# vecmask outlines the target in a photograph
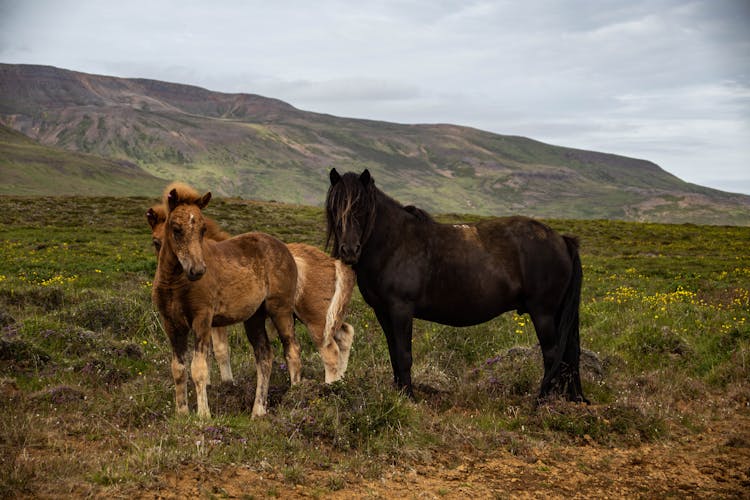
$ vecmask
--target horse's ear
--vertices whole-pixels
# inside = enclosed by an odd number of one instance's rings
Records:
[[[172,189],[167,196],[169,211],[173,211],[178,204],[178,196],[177,191],[176,189]]]
[[[332,186],[337,184],[341,179],[340,175],[335,168],[332,168],[329,175],[331,184]]]
[[[211,199],[212,195],[211,192],[208,192],[205,194],[198,200],[197,204],[200,209],[202,209],[206,207]]]
[[[158,222],[158,217],[156,213],[153,209],[154,208],[149,208],[147,212],[146,213],[146,217],[149,224],[152,229],[154,229]]]
[[[371,175],[368,169],[365,169],[362,173],[359,178],[362,184],[366,187],[373,182]]]

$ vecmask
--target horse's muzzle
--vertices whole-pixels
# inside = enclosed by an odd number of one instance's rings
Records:
[[[348,265],[356,264],[360,255],[361,247],[358,243],[354,246],[344,245],[340,245],[339,250],[339,257],[341,261]]]
[[[207,269],[203,266],[199,267],[194,267],[186,271],[187,278],[191,281],[196,281],[203,277]]]

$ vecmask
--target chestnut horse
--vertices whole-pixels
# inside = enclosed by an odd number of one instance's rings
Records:
[[[185,362],[188,334],[192,330],[195,336],[194,352],[191,364],[191,375],[197,392],[197,412],[200,417],[210,417],[206,387],[208,375],[207,356],[211,327],[220,327],[242,322],[255,353],[257,376],[257,383],[252,415],[258,416],[266,414],[266,403],[273,358],[273,353],[265,328],[266,316],[270,317],[283,344],[292,384],[300,382],[300,349],[294,331],[293,309],[297,278],[297,267],[287,247],[279,240],[263,233],[247,233],[219,242],[206,239],[207,226],[201,210],[210,202],[211,193],[200,196],[193,189],[181,184],[174,184],[168,188],[166,222],[152,290],[152,300],[160,312],[164,328],[172,346],[172,372],[175,383],[177,413],[187,413],[187,380]]]
[[[332,258],[314,246],[300,243],[286,244],[297,265],[297,288],[295,296],[294,314],[306,326],[315,345],[323,361],[325,373],[325,382],[330,383],[341,379],[346,371],[354,333],[354,328],[343,320],[350,301],[355,281],[354,271],[339,260]],[[229,382],[233,381],[226,328],[213,328],[212,335],[214,353],[219,364],[222,381]],[[152,240],[158,256],[164,234],[166,215],[165,205],[155,205],[147,211],[146,216],[152,231]],[[222,241],[231,237],[211,219],[205,218],[207,230],[205,238],[216,241]]]
[[[496,218],[472,224],[439,224],[425,212],[413,206],[405,207],[378,189],[367,169],[360,175],[351,172],[342,175],[332,168],[326,202],[327,244],[333,243],[332,255],[353,266],[362,297],[373,308],[387,340],[395,384],[413,398],[411,373],[412,359],[412,323],[414,317],[453,326],[467,326],[485,322],[508,310],[530,313],[543,354],[544,374],[539,395],[540,399],[551,393],[561,394],[574,401],[585,401],[579,375],[579,312],[582,272],[577,240],[573,237],[560,235],[544,224],[525,217]]]
[[[230,350],[228,342],[228,333],[226,327],[211,327],[211,336],[213,351],[219,365],[221,380],[224,382],[234,382],[230,359]],[[157,258],[158,258],[164,236],[167,213],[167,209],[165,203],[151,207],[146,213],[146,217],[152,231],[152,240]],[[227,239],[231,236],[224,232],[211,219],[205,218],[206,226],[206,231],[205,238],[215,241],[219,241]],[[164,193],[165,199],[168,194],[168,191]]]

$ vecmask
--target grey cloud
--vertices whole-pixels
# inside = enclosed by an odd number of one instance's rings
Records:
[[[750,2],[727,0],[601,0],[478,1],[442,0],[385,1],[354,4],[341,0],[269,2],[236,0],[209,3],[133,1],[118,5],[90,0],[27,1],[7,0],[0,2],[0,61],[58,65],[64,68],[118,76],[143,77],[193,84],[220,91],[256,93],[282,99],[302,109],[346,116],[410,123],[456,123],[501,133],[524,135],[561,145],[600,150],[650,159],[677,175],[695,182],[719,172],[726,178],[741,178],[750,163],[750,29]]]

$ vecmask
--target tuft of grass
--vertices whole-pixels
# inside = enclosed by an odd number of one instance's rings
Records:
[[[389,387],[376,384],[371,378],[361,378],[346,383],[340,382],[330,385],[315,381],[309,381],[291,388],[285,395],[275,414],[278,425],[286,429],[288,434],[296,438],[317,440],[343,451],[352,449],[368,451],[374,449],[389,452],[405,443],[409,434],[418,430],[419,410],[402,394]]]
[[[49,353],[34,344],[27,339],[20,336],[15,328],[11,327],[5,327],[3,331],[2,337],[0,337],[0,358],[3,362],[3,368],[0,368],[0,372],[8,375],[12,375],[25,372],[36,372],[49,363],[52,359]]]
[[[530,422],[539,428],[560,433],[579,441],[590,441],[609,446],[616,445],[633,446],[666,438],[668,434],[668,427],[664,419],[654,414],[650,414],[637,407],[618,404],[599,407],[592,407],[559,401],[542,406]]]

